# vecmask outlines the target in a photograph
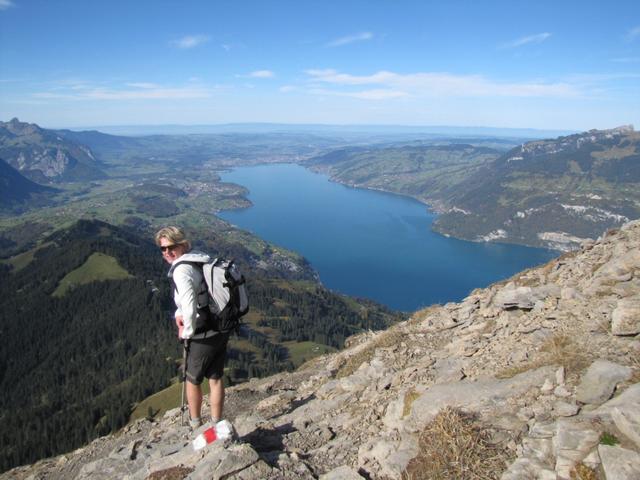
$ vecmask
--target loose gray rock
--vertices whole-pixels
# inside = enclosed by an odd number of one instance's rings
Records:
[[[580,408],[579,406],[573,403],[569,403],[562,401],[557,401],[554,406],[554,412],[559,416],[564,417],[568,417],[575,416],[579,412]]]
[[[366,472],[370,464],[379,465],[381,476],[396,479],[401,478],[403,472],[406,468],[410,461],[418,455],[419,451],[417,440],[411,435],[404,434],[400,439],[396,439],[389,437],[379,438],[375,438],[364,444],[359,448],[358,455],[358,463]]]
[[[218,480],[239,472],[250,466],[259,459],[257,452],[251,448],[248,444],[230,445],[225,448],[221,444],[217,446],[214,442],[215,447],[210,450],[198,464],[196,468],[187,478],[187,480]]]
[[[615,408],[619,408],[624,411],[640,411],[640,383],[636,383],[625,390],[624,392],[605,403],[598,408],[587,414],[588,416],[597,418],[607,422],[613,422],[612,413]]]
[[[617,305],[612,314],[612,333],[619,336],[626,335],[636,335],[640,333],[640,296],[636,296],[631,298],[623,298],[618,301]]]
[[[548,468],[544,463],[539,461],[539,460],[526,457],[518,457],[501,476],[501,480],[521,480],[525,479],[548,480],[557,480],[556,472],[553,470]]]
[[[555,420],[550,422],[536,422],[531,428],[529,432],[529,437],[533,438],[542,439],[549,439],[553,437],[555,433],[557,426]]]
[[[469,411],[477,411],[491,407],[497,410],[511,397],[516,397],[532,389],[537,389],[547,378],[554,379],[554,367],[542,367],[542,368],[522,373],[506,380],[486,379],[475,381],[464,380],[451,384],[445,384],[435,385],[415,400],[411,408],[411,412],[405,422],[406,428],[417,431],[429,423],[443,407],[463,407]]]
[[[640,477],[640,455],[636,452],[619,447],[615,447],[603,445],[598,445],[598,451],[607,480],[638,480]]]
[[[582,403],[591,404],[601,404],[608,400],[612,395],[618,383],[629,379],[633,373],[630,367],[623,366],[604,360],[595,360],[583,376],[580,384],[576,392],[576,399]]]
[[[350,467],[346,466],[341,466],[326,473],[320,476],[318,480],[362,480],[363,477]]]
[[[522,456],[528,458],[537,460],[551,470],[554,466],[547,463],[554,457],[554,449],[552,440],[543,438],[526,438],[523,440],[522,451]]]
[[[564,479],[569,479],[571,471],[576,463],[580,462],[598,444],[600,436],[600,431],[594,429],[591,421],[572,418],[568,419],[558,419],[556,429],[556,433],[553,439],[556,459],[556,472],[559,478]]]
[[[435,376],[435,384],[456,382],[466,377],[463,371],[464,361],[458,358],[445,358],[437,361],[433,367],[436,371]]]
[[[636,447],[640,449],[640,409],[636,408],[622,407],[614,407],[611,413],[612,418],[617,428],[627,437],[635,443]]]
[[[529,310],[533,309],[538,299],[533,293],[533,290],[529,287],[517,287],[511,286],[509,287],[505,287],[503,290],[499,291],[494,300],[494,304],[505,310],[510,309],[519,308],[517,309]]]

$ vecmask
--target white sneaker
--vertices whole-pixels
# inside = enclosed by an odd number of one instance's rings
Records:
[[[225,419],[220,421],[215,424],[215,429],[217,438],[221,440],[234,439],[237,437],[235,430],[233,426],[229,421]]]

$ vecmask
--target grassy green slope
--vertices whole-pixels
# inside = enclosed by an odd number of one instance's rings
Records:
[[[420,200],[431,203],[445,197],[460,184],[487,162],[499,157],[499,152],[493,149],[463,144],[448,145],[406,146],[347,150],[340,152],[335,152],[310,160],[309,165],[314,169],[328,173],[333,180],[353,186],[377,189],[412,196]]]
[[[76,269],[70,272],[61,279],[56,290],[51,294],[54,296],[63,296],[72,288],[78,285],[83,285],[95,281],[131,279],[132,275],[119,265],[117,259],[113,257],[100,252],[95,252],[87,259],[85,263]]]

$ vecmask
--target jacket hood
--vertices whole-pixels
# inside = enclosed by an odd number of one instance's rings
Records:
[[[174,270],[179,264],[187,262],[202,263],[206,263],[210,261],[211,257],[207,254],[203,252],[195,250],[193,250],[179,257],[171,266],[169,270],[168,275],[170,278],[172,275]]]

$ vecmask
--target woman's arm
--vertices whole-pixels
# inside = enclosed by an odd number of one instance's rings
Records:
[[[173,279],[176,286],[176,304],[178,308],[176,315],[176,324],[181,316],[183,328],[179,338],[188,339],[193,336],[197,313],[197,294],[195,282],[196,278],[193,266],[188,264],[182,264],[177,266],[173,273]]]

